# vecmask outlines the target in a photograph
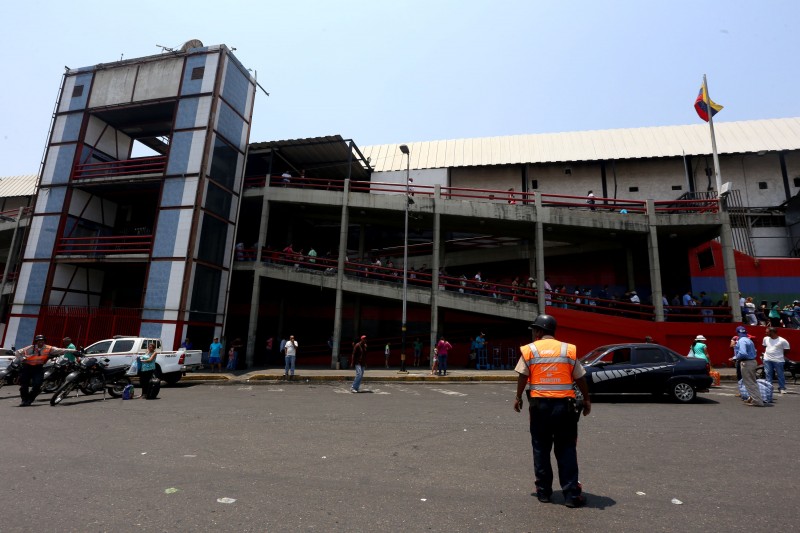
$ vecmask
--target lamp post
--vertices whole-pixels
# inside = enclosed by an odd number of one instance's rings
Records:
[[[404,220],[403,273],[402,308],[401,345],[401,370],[405,370],[406,346],[407,318],[407,289],[408,267],[408,234],[409,214],[410,192],[410,151],[407,145],[403,144],[399,146],[400,151],[406,156],[407,163],[406,174],[406,198],[404,212]]]

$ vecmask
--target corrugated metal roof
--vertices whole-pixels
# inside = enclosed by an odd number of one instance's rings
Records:
[[[668,157],[711,154],[711,144],[707,124],[690,125],[554,133],[407,143],[411,152],[410,165],[416,169],[535,163],[548,163]],[[714,123],[719,154],[800,149],[800,117],[747,121]],[[376,171],[393,171],[405,169],[406,162],[399,149],[399,144],[366,146],[362,150]]]
[[[0,197],[7,197],[30,196],[35,195],[38,175],[27,175],[0,177]]]
[[[304,170],[307,177],[315,177],[319,175],[331,178],[343,179],[349,176],[355,180],[367,180],[369,175],[359,156],[358,149],[351,150],[350,141],[344,139],[339,135],[330,136],[251,143],[249,149],[251,154],[262,152],[275,151],[283,159],[294,167],[297,171]]]

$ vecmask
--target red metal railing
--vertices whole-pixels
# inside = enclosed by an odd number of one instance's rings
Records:
[[[136,308],[110,307],[53,306],[43,306],[40,312],[37,332],[41,331],[47,338],[50,344],[60,345],[60,340],[69,335],[76,346],[85,346],[102,339],[111,338],[117,334],[127,334],[136,335],[140,330],[142,309]]]
[[[73,174],[73,179],[92,179],[145,174],[163,174],[166,168],[166,164],[167,160],[166,156],[154,156],[150,157],[146,157],[115,161],[78,164],[75,168]]]
[[[153,235],[125,235],[123,236],[66,237],[59,239],[55,251],[56,255],[95,255],[118,254],[149,253],[152,247]]]
[[[20,213],[19,208],[0,212],[0,222],[5,221],[16,221],[16,220]],[[32,211],[32,207],[24,207],[22,211],[22,216],[29,215]]]

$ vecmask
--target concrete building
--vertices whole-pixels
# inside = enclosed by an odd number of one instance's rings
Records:
[[[570,333],[591,343],[639,337],[646,328],[661,343],[685,337],[702,318],[673,307],[669,300],[689,289],[707,291],[716,303],[704,336],[724,338],[741,313],[724,298],[741,290],[780,300],[800,292],[796,263],[800,240],[800,118],[716,124],[723,180],[731,188],[721,206],[713,177],[707,126],[700,125],[408,143],[408,156],[396,144],[361,148],[340,136],[248,143],[255,82],[225,46],[188,45],[178,52],[72,70],[65,74],[32,214],[23,220],[25,238],[9,236],[16,221],[0,222],[0,239],[25,243],[21,258],[10,261],[8,293],[14,287],[4,344],[23,345],[39,331],[56,338],[65,333],[86,343],[118,332],[157,336],[176,346],[188,335],[202,349],[216,336],[243,343],[245,366],[277,363],[279,339],[295,334],[301,345],[299,364],[335,364],[362,332],[378,342],[400,343],[400,303],[408,302],[408,342],[419,337],[429,347],[442,333],[460,342],[487,328],[492,339],[509,339],[493,356],[508,365],[525,322],[542,309],[557,315]],[[632,305],[624,295],[636,290],[643,303]],[[747,270],[756,257],[767,275]],[[543,291],[546,280],[570,290]],[[589,190],[596,203],[586,204]]]
[[[35,333],[45,332],[56,338],[68,331],[74,338],[89,339],[104,333],[136,333],[163,338],[167,347],[196,332],[205,336],[221,335],[226,304],[229,270],[256,82],[225,46],[203,47],[199,41],[190,41],[181,51],[66,71],[53,120],[5,336],[6,344],[26,345]]]

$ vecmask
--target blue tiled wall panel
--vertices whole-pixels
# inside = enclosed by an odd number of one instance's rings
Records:
[[[203,54],[199,55],[195,55],[187,58],[182,81],[181,95],[185,95],[198,94],[202,91],[203,79],[192,80],[191,78],[193,69],[200,67],[205,67],[208,56],[207,54]],[[205,74],[213,76],[215,74],[210,72]]]
[[[173,139],[171,144],[168,164],[167,169],[167,174],[182,174],[187,173],[190,155],[192,146],[193,132],[189,131],[187,132],[177,132],[173,135]]]
[[[49,268],[49,263],[35,263],[31,265],[31,272],[22,302],[26,305],[34,306],[30,309],[24,309],[23,312],[28,313],[38,314],[39,310],[39,305],[43,303],[43,296]]]
[[[162,331],[162,324],[158,323],[154,323],[142,322],[140,329],[140,336],[145,337],[149,337],[160,338]],[[150,318],[153,320],[159,320],[162,318]],[[143,319],[145,318],[143,315]]]
[[[75,86],[83,85],[83,91],[81,96],[77,97],[72,97],[72,90],[67,94],[62,95],[62,99],[69,99],[69,105],[68,110],[71,111],[80,110],[86,108],[90,90],[90,85],[94,74],[90,72],[88,73],[83,73],[75,76]]]
[[[36,333],[36,329],[38,320],[36,318],[20,317],[15,338],[11,343],[6,342],[8,346],[14,345],[18,350],[31,344]]]
[[[180,210],[162,210],[159,214],[153,248],[153,257],[173,257],[179,220],[180,214]]]
[[[80,130],[84,114],[80,113],[74,113],[58,118],[63,121],[65,127],[50,141],[54,143],[69,142],[77,142],[79,138]]]
[[[160,261],[152,262],[150,266],[144,305],[143,319],[157,320],[163,318],[163,314],[166,303],[170,280],[171,262]]]
[[[46,213],[59,213],[62,211],[65,199],[67,188],[65,187],[51,187],[46,189],[47,193],[46,203],[44,208]],[[42,193],[44,193],[44,189],[41,189]]]
[[[244,120],[238,115],[224,102],[219,102],[218,111],[217,132],[230,143],[242,150],[245,148],[242,133],[245,126]]]
[[[35,248],[34,259],[49,259],[53,256],[54,247],[57,237],[57,233],[60,217],[56,215],[41,216],[41,224]],[[33,276],[31,276],[31,284],[33,281]],[[46,268],[45,270],[45,278],[46,276]],[[40,266],[38,263],[36,266]]]
[[[236,65],[236,64],[230,57],[226,57],[226,62],[225,77],[222,91],[222,95],[227,102],[237,111],[243,116],[246,116],[246,108],[248,95],[250,84],[248,79]]]
[[[176,117],[175,125],[175,129],[181,129],[194,128],[196,124],[196,120],[199,103],[199,98],[184,98],[180,100]]]
[[[181,206],[186,180],[183,178],[172,178],[165,180],[161,200],[161,207],[172,207]]]

